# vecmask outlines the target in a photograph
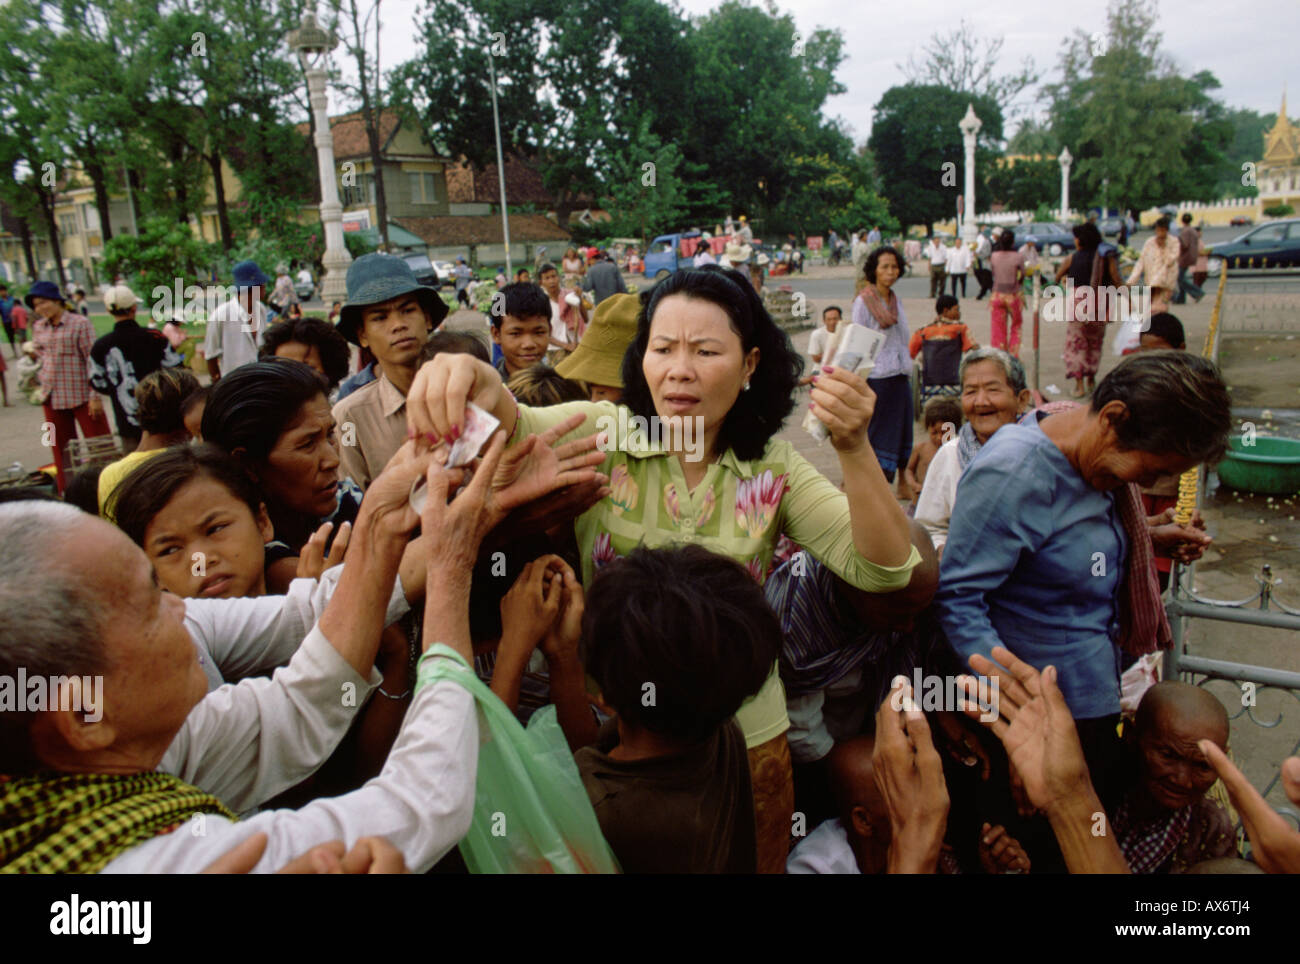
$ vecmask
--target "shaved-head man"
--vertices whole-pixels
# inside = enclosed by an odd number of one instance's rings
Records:
[[[888,808],[876,785],[872,761],[874,742],[872,736],[859,736],[836,744],[827,757],[829,782],[838,816],[822,823],[795,848],[787,863],[787,872],[792,874],[845,873],[881,874],[886,872],[891,835],[891,828]]]
[[[1236,837],[1230,820],[1219,805],[1205,796],[1218,777],[1198,746],[1199,740],[1209,740],[1226,751],[1229,734],[1228,713],[1216,697],[1199,687],[1182,682],[1168,681],[1153,685],[1142,698],[1132,728],[1126,728],[1126,740],[1133,753],[1136,770],[1135,781],[1114,814],[1113,827],[1124,855],[1134,873],[1180,873],[1203,861],[1236,855]]]

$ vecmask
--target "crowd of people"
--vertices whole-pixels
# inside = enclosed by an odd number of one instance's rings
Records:
[[[1182,527],[1157,508],[1161,482],[1224,454],[1230,425],[1228,393],[1214,365],[1186,352],[1173,316],[1097,384],[1090,401],[1035,408],[1018,358],[1020,257],[1004,240],[989,254],[992,295],[1009,320],[987,348],[971,340],[954,296],[939,297],[934,321],[911,332],[895,285],[906,264],[876,233],[850,313],[827,307],[810,374],[746,273],[714,265],[676,272],[639,296],[608,289],[577,251],[501,286],[485,337],[445,327],[448,305],[398,257],[375,253],[354,260],[333,317],[268,320],[261,299],[268,278],[251,262],[234,268],[241,294],[214,315],[206,334],[208,385],[175,361],[169,338],[135,323],[136,297],[124,286],[107,294],[116,327],[100,341],[48,281],[28,295],[53,370],[47,416],[99,428],[98,392],[109,394],[130,454],[59,485],[65,499],[30,497],[0,503],[0,678],[51,679],[49,703],[0,711],[0,870],[23,872],[180,872],[333,868],[465,872],[457,843],[498,846],[511,869],[556,869],[558,857],[509,865],[564,781],[586,791],[579,803],[617,867],[628,873],[992,873],[1300,870],[1300,843],[1229,762],[1227,713],[1212,695],[1182,682],[1161,682],[1122,706],[1121,680],[1139,658],[1170,645],[1155,556],[1189,561],[1210,541],[1196,520]],[[959,393],[924,405],[925,440],[914,448],[911,360],[934,337],[960,342]],[[778,434],[803,405],[827,430],[843,483],[834,484]],[[489,749],[550,727],[563,735],[561,750],[514,772],[480,764]],[[884,335],[870,378],[834,365],[835,346],[850,324]],[[1208,791],[1219,776],[1248,830],[1254,864],[1242,859],[1232,822]],[[560,840],[577,866],[603,866],[578,838]],[[1283,765],[1284,787],[1300,803],[1300,759]],[[504,795],[515,804],[493,816],[474,805]],[[1094,278],[1098,255],[1069,269]]]

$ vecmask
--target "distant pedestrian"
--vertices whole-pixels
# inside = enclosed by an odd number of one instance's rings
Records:
[[[133,451],[140,442],[143,430],[137,415],[138,404],[135,389],[145,377],[161,368],[180,367],[182,359],[163,332],[143,327],[136,320],[138,298],[127,286],[119,285],[108,289],[104,295],[104,303],[114,321],[113,329],[96,340],[90,352],[90,378],[92,387],[99,393],[108,396],[114,411],[117,430],[127,452]]]
[[[9,340],[14,357],[18,359],[18,349],[15,343],[14,330],[12,322],[12,311],[15,304],[14,298],[10,296],[8,286],[0,283],[0,321]]]
[[[1192,214],[1184,213],[1181,218],[1182,228],[1179,234],[1179,248],[1177,288],[1172,300],[1177,304],[1184,304],[1189,293],[1198,302],[1203,298],[1205,293],[1189,275],[1194,269],[1198,261],[1200,250],[1200,235],[1198,230],[1192,226]]]
[[[934,298],[943,293],[945,285],[947,252],[940,238],[936,235],[932,235],[925,251],[930,267],[930,297]]]
[[[989,259],[993,252],[993,244],[985,233],[981,232],[977,234],[975,253],[975,275],[979,288],[975,300],[980,300],[992,290],[993,279],[989,264]]]
[[[36,281],[24,300],[37,317],[33,324],[33,341],[42,362],[39,374],[45,419],[53,428],[48,441],[53,454],[59,491],[66,489],[63,447],[75,438],[78,426],[84,438],[109,435],[111,431],[98,396],[90,387],[90,355],[95,339],[94,327],[84,315],[73,313],[55,284],[48,281]]]
[[[457,258],[457,263],[452,272],[455,286],[455,295],[458,302],[466,309],[470,308],[469,286],[473,276],[468,266],[465,258],[462,256]]]
[[[621,273],[606,251],[598,251],[597,259],[587,270],[581,284],[582,289],[592,293],[593,305],[598,305],[613,294],[628,293]]]
[[[262,333],[268,325],[267,309],[262,300],[266,284],[270,280],[253,261],[243,261],[235,265],[233,271],[233,286],[236,292],[235,297],[216,308],[207,324],[204,351],[209,374],[214,383],[225,374],[242,365],[256,361]]]
[[[1077,250],[1071,253],[1057,268],[1055,279],[1059,281],[1068,275],[1073,285],[1073,302],[1067,305],[1068,321],[1063,356],[1067,378],[1075,380],[1074,398],[1080,398],[1095,389],[1095,377],[1098,372],[1106,325],[1110,321],[1109,312],[1111,299],[1104,289],[1111,286],[1117,288],[1122,285],[1117,266],[1116,248],[1103,242],[1096,224],[1084,223],[1073,228]]]
[[[876,396],[874,412],[868,427],[868,440],[888,481],[892,484],[898,470],[906,466],[911,456],[913,432],[913,408],[910,376],[912,365],[909,349],[910,332],[901,299],[892,289],[902,272],[904,262],[901,254],[890,246],[877,248],[866,260],[863,269],[863,285],[852,306],[852,322],[883,333],[885,339],[867,383]]]
[[[1135,285],[1140,277],[1145,277],[1147,285],[1151,287],[1151,306],[1153,312],[1167,311],[1170,299],[1178,283],[1180,246],[1178,241],[1170,237],[1170,219],[1162,216],[1155,224],[1155,234],[1144,243],[1138,260],[1127,281],[1128,286]]]
[[[81,288],[77,288],[74,292],[74,296],[72,302],[72,309],[75,313],[80,314],[88,318],[91,313],[85,290]]]
[[[971,253],[965,245],[958,239],[954,238],[946,253],[945,269],[951,289],[951,294],[956,297],[959,284],[961,289],[961,297],[966,297],[966,278],[971,266]]]
[[[1023,256],[1015,248],[1014,234],[1005,230],[998,238],[998,249],[991,254],[990,261],[992,278],[991,313],[991,343],[993,347],[1004,349],[1017,358],[1021,341],[1023,284],[1025,274]],[[1010,313],[1010,328],[1008,333],[1007,318]]]

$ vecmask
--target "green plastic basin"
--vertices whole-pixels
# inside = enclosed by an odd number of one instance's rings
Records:
[[[1216,466],[1222,484],[1232,488],[1267,495],[1290,495],[1300,492],[1300,440],[1260,436],[1255,436],[1253,445],[1243,445],[1243,437],[1230,437],[1228,455]]]

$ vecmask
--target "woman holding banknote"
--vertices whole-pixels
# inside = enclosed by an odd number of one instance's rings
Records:
[[[576,520],[584,584],[589,584],[596,570],[641,545],[693,542],[736,559],[761,583],[765,579],[780,537],[784,534],[852,585],[871,592],[903,588],[920,557],[911,545],[908,520],[896,502],[866,435],[875,404],[875,393],[854,373],[823,367],[812,385],[812,410],[827,427],[844,475],[843,492],[776,435],[794,407],[794,391],[804,363],[740,272],[712,267],[679,272],[646,293],[635,336],[623,361],[624,402],[575,402],[537,409],[517,405],[493,368],[467,355],[440,355],[420,369],[406,403],[411,428],[436,442],[460,436],[468,401],[490,411],[513,440],[542,431],[580,412],[587,420],[574,436],[607,430],[602,471],[612,492]],[[782,872],[793,806],[784,694],[774,667],[768,681],[736,714],[749,748],[762,871]]]

